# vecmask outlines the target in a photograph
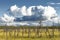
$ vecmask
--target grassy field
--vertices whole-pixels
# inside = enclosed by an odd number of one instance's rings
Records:
[[[54,28],[50,27],[0,27],[0,40],[60,40],[60,28],[58,27],[52,27]]]

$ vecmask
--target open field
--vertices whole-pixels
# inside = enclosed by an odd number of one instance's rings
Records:
[[[60,40],[60,27],[0,27],[0,40]]]

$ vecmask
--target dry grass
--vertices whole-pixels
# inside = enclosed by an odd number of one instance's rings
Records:
[[[37,30],[38,29],[32,29],[31,27],[30,31],[28,28],[24,29],[20,28],[21,29],[7,29],[9,30],[0,29],[0,40],[60,40],[60,30],[58,29],[46,29],[48,30],[44,29],[39,29],[38,33]]]

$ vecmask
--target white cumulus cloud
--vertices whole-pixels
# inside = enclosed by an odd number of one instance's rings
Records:
[[[9,13],[15,16],[10,16],[5,13],[3,17],[1,17],[1,21],[2,20],[6,22],[14,22],[14,19],[16,19],[16,17],[21,17],[22,18],[24,16],[31,16],[40,17],[41,20],[42,18],[45,22],[45,20],[50,20],[52,23],[53,21],[52,22],[53,18],[54,20],[58,20],[59,19],[55,9],[53,8],[55,7],[47,6],[41,6],[43,5],[35,6],[31,6],[27,8],[26,6],[23,6],[19,8],[17,5],[12,5],[14,6],[11,6],[9,11],[11,12]],[[35,25],[36,23],[29,23]],[[20,23],[21,24],[23,25],[24,24]],[[28,22],[27,24],[29,24]],[[38,24],[39,23],[37,23],[37,24]]]
[[[5,13],[3,17],[1,17],[1,19],[2,21],[7,22],[13,22],[14,21],[14,17],[10,16],[9,16],[6,14]]]
[[[40,14],[43,18],[44,17],[46,16],[49,20],[50,18],[55,16],[56,17],[57,16],[56,11],[53,7],[49,6],[40,6],[42,5],[38,6],[31,6],[27,8],[26,6],[23,6],[19,8],[18,6],[14,5],[10,7],[11,12],[13,15],[22,17],[25,16],[30,16],[34,15],[39,16]],[[41,18],[41,17],[40,16],[40,18]]]

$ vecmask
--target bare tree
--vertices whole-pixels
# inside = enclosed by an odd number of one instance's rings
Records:
[[[54,18],[53,20],[52,31],[52,37],[54,37],[54,28],[55,30],[54,26],[55,28],[54,23]]]

